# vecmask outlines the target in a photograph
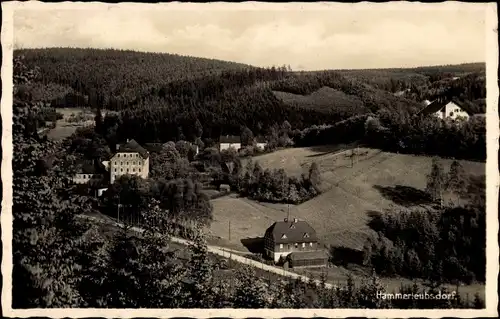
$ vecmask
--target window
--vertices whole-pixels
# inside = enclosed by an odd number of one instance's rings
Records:
[[[120,154],[117,154],[117,157],[120,157]]]
[[[283,249],[283,244],[280,244],[280,249]]]
[[[295,243],[295,248],[298,248],[298,243]]]
[[[287,238],[286,234],[284,234],[280,237],[283,239],[286,239]]]
[[[138,171],[141,172],[141,168],[139,168]]]
[[[128,163],[130,162],[126,162],[126,165],[130,164]]]
[[[126,170],[127,174],[129,171],[128,167]]]
[[[132,171],[135,172],[135,168],[133,168]]]
[[[114,172],[117,172],[117,169],[115,167]]]
[[[123,168],[121,168],[120,171],[123,172]]]
[[[288,250],[290,250],[290,244],[288,244],[287,247]]]
[[[313,247],[313,243],[312,242],[308,244],[310,244],[310,247]]]
[[[302,248],[305,248],[306,244],[304,243],[302,243]]]
[[[453,111],[449,113],[449,116],[453,116],[454,112],[453,114]]]
[[[303,237],[306,238],[310,237],[309,236],[309,234],[308,233],[304,233]]]
[[[120,165],[123,165],[123,162],[120,162]]]
[[[137,165],[136,164],[135,160],[134,162],[132,162],[133,165]]]

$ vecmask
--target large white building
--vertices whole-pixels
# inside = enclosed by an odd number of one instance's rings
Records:
[[[235,136],[228,135],[224,136],[221,136],[219,140],[219,150],[222,151],[230,148],[234,148],[237,152],[241,147],[241,140],[240,136]]]
[[[474,114],[469,111],[467,107],[461,103],[457,101],[451,100],[437,100],[430,103],[426,102],[427,106],[418,113],[421,114],[432,114],[437,117],[443,119],[450,118],[454,120],[461,118],[467,121]]]
[[[149,153],[133,139],[122,145],[117,145],[117,149],[110,161],[105,163],[108,168],[110,175],[110,182],[112,185],[117,178],[123,175],[136,175],[147,179],[149,175]]]

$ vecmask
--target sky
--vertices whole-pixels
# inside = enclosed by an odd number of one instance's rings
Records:
[[[484,62],[486,51],[485,5],[435,4],[424,5],[416,3],[411,6],[396,6],[389,4],[363,5],[357,6],[352,4],[316,7],[311,4],[265,7],[254,4],[228,6],[207,4],[201,5],[169,6],[156,4],[131,6],[99,4],[39,4],[30,7],[28,2],[14,11],[14,48],[75,47],[112,48],[151,52],[162,52],[234,61],[258,66],[289,65],[295,70],[406,67],[474,62]]]

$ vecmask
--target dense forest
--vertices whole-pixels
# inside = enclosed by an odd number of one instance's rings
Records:
[[[160,191],[159,198],[163,203],[154,198],[145,203],[133,196],[146,186],[133,179],[120,180],[107,197],[109,201],[114,201],[118,195],[139,211],[146,231],[140,235],[125,228],[105,234],[97,223],[77,216],[95,212],[95,202],[91,196],[76,195],[70,180],[73,171],[71,164],[75,154],[90,149],[99,154],[109,152],[107,148],[99,145],[99,136],[83,131],[71,141],[53,142],[39,136],[34,122],[46,106],[41,102],[32,100],[19,88],[36,80],[38,73],[22,63],[18,58],[14,64],[13,151],[13,289],[12,294],[13,308],[64,308],[68,307],[115,308],[394,308],[485,308],[484,301],[478,295],[468,298],[416,300],[399,300],[376,298],[376,292],[385,290],[376,276],[357,287],[350,278],[344,288],[327,290],[324,277],[320,278],[320,284],[295,280],[284,281],[277,278],[266,279],[248,268],[236,269],[217,276],[220,265],[207,250],[206,241],[201,232],[195,233],[193,243],[188,249],[188,256],[181,257],[170,240],[172,229],[168,211],[173,210],[180,214],[185,211],[191,211],[204,202],[192,201],[198,194],[196,184],[178,180],[157,185],[150,189]],[[424,293],[416,284],[401,288],[402,293]],[[186,190],[184,199],[171,196],[178,187]],[[437,286],[427,293],[448,293]],[[40,166],[40,160],[52,158],[49,165]],[[204,207],[203,212],[209,212],[211,207]]]

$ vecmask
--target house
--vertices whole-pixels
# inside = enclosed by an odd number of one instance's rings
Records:
[[[98,181],[103,179],[105,173],[105,169],[103,165],[97,161],[93,161],[81,160],[76,163],[76,173],[72,179],[75,184],[88,184],[91,180]]]
[[[284,219],[284,221],[278,221],[272,224],[266,231],[264,237],[264,250],[267,257],[277,262],[286,260],[287,256],[293,253],[312,252],[320,251],[321,250],[315,230],[305,221],[294,219],[292,220]],[[307,255],[295,254],[296,261],[309,256]]]
[[[422,109],[418,114],[428,115],[432,114],[442,119],[449,118],[454,120],[458,118],[469,119],[473,114],[467,106],[457,100],[443,99],[437,99]]]
[[[219,141],[219,150],[222,151],[228,149],[232,147],[236,149],[238,151],[241,147],[241,140],[240,136],[237,136],[227,135],[225,136],[220,136]]]
[[[256,146],[257,147],[263,150],[264,150],[267,144],[267,140],[263,137],[258,136],[258,137],[255,138]]]
[[[148,178],[149,172],[149,152],[132,139],[127,141],[125,144],[116,146],[116,152],[110,160],[109,162],[110,182],[112,185],[117,178],[123,175],[136,175],[144,178]]]

